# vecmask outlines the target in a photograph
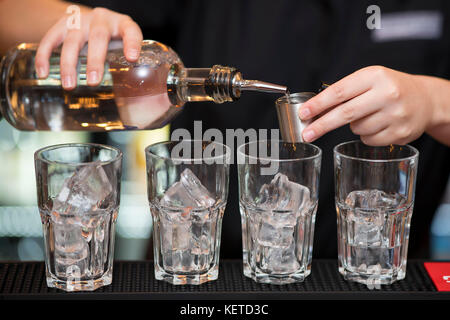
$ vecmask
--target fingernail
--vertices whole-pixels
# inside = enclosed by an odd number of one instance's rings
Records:
[[[45,69],[42,67],[41,67],[37,69],[37,74],[38,78],[44,78],[46,75]]]
[[[303,133],[303,139],[308,142],[312,141],[315,137],[315,134],[313,130],[309,129],[310,130],[305,130]]]
[[[91,71],[90,73],[89,71],[88,78],[88,83],[90,84],[94,84],[98,83],[99,79],[98,72],[96,71]]]
[[[72,76],[64,76],[62,80],[62,84],[64,88],[70,88],[74,87],[74,80]]]
[[[139,57],[138,50],[134,49],[129,49],[128,52],[128,57],[132,59],[137,59]]]
[[[309,109],[310,108],[301,108],[299,112],[299,115],[302,120],[307,118],[311,113]]]

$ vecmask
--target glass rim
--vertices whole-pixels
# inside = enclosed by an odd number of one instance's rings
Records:
[[[406,148],[410,149],[414,153],[410,156],[402,157],[391,159],[372,159],[366,158],[347,155],[339,151],[338,152],[338,148],[345,145],[356,144],[356,143],[361,144],[368,147],[375,148],[387,148],[390,146],[372,146],[366,145],[360,140],[354,140],[337,144],[333,149],[334,156],[338,155],[343,158],[365,162],[385,163],[392,162],[398,162],[410,160],[417,158],[420,152],[414,147],[408,144],[402,145],[392,144],[392,146]]]
[[[101,165],[106,165],[115,162],[123,158],[123,153],[120,149],[108,145],[93,143],[62,143],[64,144],[59,144],[47,146],[39,149],[34,153],[34,157],[35,161],[39,161],[44,162],[48,164],[60,164],[74,166],[88,165],[93,163],[97,163]],[[102,149],[110,150],[116,152],[116,155],[109,160],[103,160],[84,162],[72,162],[56,160],[50,160],[43,157],[42,154],[44,152],[68,147],[91,147],[89,148],[96,147]]]
[[[276,105],[282,104],[298,104],[306,102],[308,100],[313,97],[317,95],[316,93],[312,92],[295,92],[297,93],[288,94],[289,98],[308,97],[310,98],[308,99],[303,102],[299,102],[289,103],[289,101],[287,99],[286,95],[284,95],[278,98],[275,102]]]
[[[258,140],[245,143],[239,146],[236,151],[237,153],[242,155],[246,158],[267,161],[280,162],[284,162],[305,161],[320,158],[322,154],[322,150],[317,146],[311,143],[301,142],[290,142],[282,140],[273,140],[265,139],[263,140]],[[259,143],[262,142],[273,142],[291,144],[300,144],[305,145],[314,149],[318,153],[311,156],[299,158],[281,159],[276,159],[268,157],[257,157],[251,156],[242,152],[241,149],[248,145],[255,143]]]
[[[225,159],[224,164],[228,163],[231,157],[231,149],[226,144],[215,141],[208,140],[188,139],[185,139],[177,141],[164,141],[155,143],[148,145],[145,149],[145,154],[153,158],[161,159],[185,163],[203,161],[209,161],[216,160]],[[189,142],[193,143],[198,142],[204,143],[203,142],[213,143],[220,146],[224,147],[225,151],[223,155],[220,155],[212,157],[207,157],[197,158],[193,157],[187,158],[178,158],[174,159],[170,157],[162,156],[156,154],[151,151],[150,148],[160,145],[168,145],[177,143],[182,142]]]

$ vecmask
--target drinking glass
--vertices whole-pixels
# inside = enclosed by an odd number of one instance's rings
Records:
[[[243,263],[244,275],[258,282],[274,284],[283,284],[302,281],[311,273],[311,265],[315,219],[317,207],[321,158],[321,150],[312,144],[275,141],[256,141],[241,145],[237,150],[241,218],[242,224],[243,256]]]
[[[338,257],[339,271],[345,279],[365,284],[370,288],[384,284],[390,284],[405,277],[406,272],[407,254],[410,224],[413,208],[418,159],[418,150],[408,145],[395,145],[374,147],[365,145],[360,141],[352,141],[337,145],[334,149],[335,191],[335,197],[337,213],[338,237]]]
[[[58,288],[67,291],[91,291],[111,283],[114,245],[114,230],[119,208],[122,158],[122,152],[115,148],[103,145],[87,144],[64,144],[45,147],[35,152],[35,167],[38,201],[38,205],[43,226],[45,247],[46,280],[48,286]]]
[[[151,212],[153,219],[153,237],[155,278],[174,284],[198,284],[217,279],[220,248],[221,227],[228,194],[229,166],[230,152],[229,147],[217,142],[194,140],[184,140],[180,141],[164,142],[151,145],[146,148],[147,175],[148,181],[148,195]]]

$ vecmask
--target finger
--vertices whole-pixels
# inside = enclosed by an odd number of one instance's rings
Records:
[[[376,112],[358,120],[354,121],[350,123],[350,127],[352,132],[357,135],[364,136],[373,135],[385,129],[389,126],[388,117],[382,112]]]
[[[370,75],[370,68],[363,68],[345,77],[327,88],[303,104],[299,110],[299,115],[302,120],[308,120],[329,109],[362,94],[367,91],[372,87],[372,78]]]
[[[313,141],[330,131],[347,124],[367,116],[377,111],[380,107],[377,102],[376,92],[368,91],[340,105],[329,111],[306,127],[303,133],[303,139],[307,142]]]
[[[110,33],[107,27],[107,24],[102,21],[92,23],[89,35],[88,46],[87,69],[87,84],[93,86],[98,85],[103,77],[104,68],[104,64],[108,48],[108,44],[110,39]]]
[[[140,28],[131,18],[127,17],[120,22],[119,27],[119,33],[122,39],[123,39],[124,51],[125,56],[129,61],[133,62],[137,60],[140,54],[142,39],[143,41],[143,36]]]
[[[77,30],[73,30],[68,33],[63,44],[61,53],[60,66],[61,81],[64,89],[68,90],[72,89],[76,87],[77,71],[76,69],[78,61],[78,56],[81,49],[85,41],[83,36],[81,32]]]
[[[405,143],[401,143],[404,141],[396,141],[396,140],[392,138],[394,136],[391,129],[387,128],[375,134],[371,135],[365,135],[360,137],[361,140],[364,144],[372,146],[386,146],[392,144],[407,144]]]
[[[65,28],[63,28],[58,24],[49,29],[48,31],[41,40],[35,56],[35,68],[38,78],[47,78],[49,71],[49,60],[53,50],[57,47],[63,42],[65,34]]]

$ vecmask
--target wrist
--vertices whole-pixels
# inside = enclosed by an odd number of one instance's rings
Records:
[[[423,107],[429,108],[430,115],[430,119],[428,125],[427,123],[426,131],[445,125],[450,125],[450,81],[443,79],[435,77],[427,76],[418,76],[421,78],[421,82],[425,91],[426,101],[428,101],[428,105]]]

